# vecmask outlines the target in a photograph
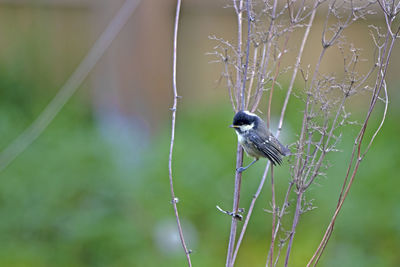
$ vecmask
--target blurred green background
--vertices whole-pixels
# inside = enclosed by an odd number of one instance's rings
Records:
[[[0,266],[185,266],[185,259],[177,238],[169,187],[167,162],[170,136],[170,113],[167,108],[171,105],[170,51],[174,0],[160,4],[150,0],[141,2],[132,18],[86,82],[77,92],[43,134],[5,170],[0,173]],[[195,1],[186,1],[182,11],[182,34],[180,38],[179,80],[178,91],[183,97],[178,108],[173,170],[179,210],[194,266],[224,266],[231,218],[215,210],[216,204],[228,211],[232,205],[236,136],[229,127],[233,114],[223,85],[216,84],[221,66],[210,65],[204,53],[210,51],[214,44],[207,39],[207,35],[217,33],[228,38],[234,34],[232,11],[222,8],[224,2],[204,1],[203,5]],[[7,2],[0,6],[0,136],[0,148],[5,149],[40,113],[66,79],[123,1],[102,1],[101,9],[89,2],[61,1],[57,4],[44,1],[40,4],[11,4]],[[387,120],[361,167],[349,196],[335,225],[335,229],[320,266],[400,266],[400,261],[400,201],[398,172],[400,157],[398,135],[400,130],[399,83],[396,70],[397,49],[389,75],[390,103]],[[317,246],[334,210],[346,167],[357,126],[345,126],[339,153],[329,155],[330,168],[327,177],[318,179],[306,196],[317,208],[302,215],[293,246],[291,266],[304,266]],[[271,215],[263,210],[270,208],[270,182],[268,178],[256,207],[238,257],[237,266],[261,266],[265,264],[271,229]],[[266,161],[261,161],[244,174],[240,207],[247,209],[261,177]],[[287,113],[282,137],[285,143],[294,143],[299,130],[302,102],[293,97]],[[276,170],[277,197],[280,206],[289,180],[288,164]],[[355,119],[363,119],[366,103],[366,96],[351,100]],[[277,90],[272,114],[279,114],[285,90]],[[377,127],[383,107],[379,106],[371,121],[371,130]],[[149,25],[148,14],[162,14]],[[287,215],[283,226],[288,230],[291,218]],[[149,28],[160,32],[148,35]],[[367,30],[367,24],[354,26]],[[288,81],[280,80],[284,89]],[[276,118],[271,122],[276,128]]]

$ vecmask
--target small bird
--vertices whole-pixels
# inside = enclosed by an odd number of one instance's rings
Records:
[[[280,164],[282,163],[282,156],[287,156],[290,154],[290,150],[279,142],[277,138],[273,136],[261,118],[255,114],[245,110],[241,110],[234,115],[233,124],[229,126],[235,129],[239,142],[248,156],[256,159],[247,166],[238,168],[237,171],[242,172],[255,163],[261,157],[269,159],[273,165]]]

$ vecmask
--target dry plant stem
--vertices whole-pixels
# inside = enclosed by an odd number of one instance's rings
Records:
[[[310,111],[309,111],[311,99],[310,100],[311,95],[311,91],[313,88],[314,83],[317,77],[319,71],[320,65],[325,54],[325,53],[329,46],[323,46],[322,50],[320,54],[319,59],[316,65],[311,83],[310,84],[310,88],[308,89],[306,103],[304,110],[304,114],[302,123],[302,127],[300,135],[300,137],[297,149],[297,160],[295,165],[294,172],[295,177],[294,178],[296,183],[298,183],[301,176],[301,172],[302,170],[301,166],[303,166],[306,164],[301,156],[303,154],[305,146],[305,139],[308,121],[308,114],[310,114]],[[308,160],[308,158],[305,159]]]
[[[176,14],[175,19],[174,27],[173,60],[173,93],[174,97],[173,99],[172,116],[171,125],[172,123],[171,130],[171,137],[169,155],[169,160],[168,164],[169,168],[169,180],[172,199],[171,202],[173,206],[179,234],[180,240],[186,256],[188,264],[188,266],[192,266],[190,257],[190,253],[186,245],[180,220],[177,207],[178,198],[175,195],[173,183],[172,166],[172,159],[174,143],[175,133],[176,117],[177,105],[177,101],[179,97],[177,92],[176,75],[177,53],[177,40],[179,20],[180,10],[181,4],[181,0],[177,0]]]
[[[128,20],[136,8],[140,0],[127,0],[113,18],[107,27],[72,74],[61,88],[56,95],[32,124],[1,152],[0,157],[0,171],[2,171],[41,135],[82,83],[116,37]]]
[[[241,94],[241,109],[244,109],[246,105],[245,100],[245,92],[247,76],[248,67],[249,61],[250,47],[251,23],[251,17],[249,3],[250,0],[246,0],[246,11],[248,20],[247,21],[248,28],[247,31],[247,36],[245,62],[244,71],[242,79],[243,79]]]
[[[254,112],[257,108],[261,99],[263,90],[264,82],[265,77],[267,68],[269,63],[271,44],[272,46],[273,29],[275,24],[277,4],[278,0],[274,0],[274,3],[272,12],[271,16],[271,20],[268,31],[268,39],[264,41],[263,49],[263,53],[261,63],[262,67],[261,68],[262,70],[259,75],[257,85],[254,102],[251,109],[251,112]]]
[[[297,200],[295,213],[294,217],[291,231],[289,236],[290,236],[289,242],[287,247],[287,251],[286,255],[285,262],[284,266],[286,267],[288,266],[289,258],[292,246],[295,230],[297,226],[301,212],[301,205],[302,195],[304,191],[300,190],[301,191],[297,192]]]
[[[305,31],[299,52],[294,69],[292,77],[285,100],[282,109],[280,120],[278,126],[278,130],[277,135],[278,137],[282,128],[283,120],[287,105],[291,94],[298,69],[300,65],[301,58],[305,45],[307,39],[312,25],[314,20],[319,1],[318,0],[314,2],[313,10],[311,14],[309,22]],[[294,184],[293,180],[289,185],[286,193],[285,200],[280,213],[278,217],[278,221],[277,225],[273,229],[274,233],[271,240],[270,251],[274,252],[273,251],[275,242],[281,223],[281,219],[288,205],[288,198],[292,188]],[[289,264],[288,263],[289,257],[295,231],[299,218],[300,214],[301,202],[302,191],[298,192],[299,197],[298,202],[296,207],[295,216],[293,222],[292,229],[291,233],[285,261],[285,265]],[[276,265],[279,259],[280,252],[282,248],[281,244],[278,255],[276,258],[275,265]],[[271,257],[271,267],[272,265],[273,257]],[[316,68],[316,72],[319,67],[319,63]],[[319,60],[322,60],[322,54]],[[297,16],[298,17],[300,13],[298,13]],[[273,253],[270,254],[273,255]]]
[[[247,99],[245,108],[247,111],[250,101],[251,93],[253,85],[255,75],[256,71],[255,72],[257,59],[258,53],[258,46],[254,48],[253,63],[251,78],[250,77],[249,87],[247,95]]]
[[[319,1],[317,0],[314,4],[312,13],[311,14],[310,19],[306,28],[296,61],[292,77],[282,109],[281,115],[278,126],[277,136],[278,136],[282,128],[284,116],[289,99],[290,98],[294,83],[298,70],[306,42],[308,38],[309,33],[314,20]],[[285,198],[285,200],[280,213],[278,219],[277,225],[273,229],[274,233],[271,240],[270,251],[273,251],[276,238],[280,228],[281,222],[281,217],[283,216],[286,209],[288,205],[288,198],[292,188],[295,182],[291,182],[288,187]],[[279,258],[277,256],[275,265]],[[296,224],[292,224],[297,226],[297,221]],[[272,262],[271,265],[272,267]]]
[[[325,34],[327,27],[327,23],[331,10],[329,7],[322,35],[322,50],[318,61],[316,65],[311,83],[307,93],[307,97],[303,120],[301,133],[299,142],[297,150],[297,155],[302,155],[304,151],[305,145],[305,138],[306,132],[308,128],[309,118],[309,114],[313,113],[314,106],[314,102],[310,100],[311,93],[314,89],[315,82],[319,71],[320,65],[327,49],[331,47],[334,42],[338,39],[345,26],[340,26],[331,39],[327,43],[325,39]],[[300,180],[302,176],[305,167],[308,166],[309,156],[304,160],[301,156],[297,156],[297,161],[295,167],[295,180],[299,183],[303,184],[304,181]],[[348,17],[345,25],[348,25],[352,15],[352,12]],[[320,142],[322,142],[325,136],[322,136]],[[320,159],[321,159],[321,164],[324,156],[323,154]],[[319,88],[317,85],[316,91],[319,92]],[[307,148],[310,149],[310,142]],[[319,167],[315,168],[318,172]],[[334,0],[332,6],[335,2]],[[300,187],[298,184],[298,188]],[[313,155],[316,156],[317,154]]]
[[[263,175],[259,186],[256,192],[253,196],[249,209],[248,213],[247,213],[245,221],[241,230],[241,232],[235,248],[235,251],[233,256],[232,263],[234,264],[241,244],[246,230],[251,216],[252,212],[254,208],[255,202],[260,194],[266,179],[267,174],[270,166],[270,162],[268,161]]]
[[[365,157],[366,154],[369,150],[373,142],[380,131],[385,121],[388,108],[388,104],[389,104],[388,100],[388,96],[386,83],[384,80],[384,85],[383,85],[385,96],[385,106],[383,116],[381,122],[371,139],[369,143],[362,156],[363,157]],[[382,75],[383,77],[383,74]]]
[[[236,83],[236,107],[241,107],[241,103],[240,102],[242,93],[241,92],[241,77],[242,55],[242,28],[243,6],[243,0],[239,0],[239,7],[236,0],[233,0],[235,9],[237,16],[238,37],[237,44],[237,56]]]
[[[238,37],[237,52],[238,56],[237,61],[237,65],[236,88],[237,92],[236,96],[237,104],[236,106],[242,109],[245,107],[245,98],[244,96],[245,92],[245,88],[246,76],[242,76],[241,68],[242,64],[242,26],[243,4],[243,0],[239,0],[239,7],[237,1],[233,0],[235,9],[237,15],[238,31]],[[233,253],[235,245],[236,236],[238,220],[236,216],[232,216],[231,226],[227,254],[226,263],[226,267],[230,267],[233,266]],[[232,213],[237,214],[239,209],[240,193],[242,173],[235,171],[235,184],[234,188],[233,209]],[[243,163],[243,150],[240,144],[238,142],[237,146],[236,169],[242,167]],[[249,40],[250,30],[248,30],[247,46],[246,53],[246,64],[245,71],[247,74],[247,69],[249,53]],[[247,0],[246,4],[247,10],[249,7],[249,2],[247,2],[251,0]],[[250,28],[250,16],[248,13],[248,23]],[[241,82],[243,78],[243,87]],[[249,10],[246,11],[249,13]]]
[[[285,53],[290,36],[290,32],[289,32],[286,37],[282,51],[283,51],[281,55],[279,57],[276,68],[275,69],[275,74],[273,78],[270,90],[269,98],[268,102],[267,113],[267,126],[269,129],[270,125],[271,109],[272,103],[272,99],[274,90],[274,86],[276,82],[277,78],[279,74],[281,61],[282,61],[283,53]],[[292,27],[293,25],[289,26]]]
[[[231,267],[234,265],[233,252],[235,244],[236,234],[237,230],[237,226],[238,220],[236,216],[232,216],[231,228],[230,233],[230,237],[228,247],[228,253],[227,258],[226,267]],[[233,204],[233,210],[234,214],[237,214],[239,209],[240,194],[242,173],[240,172],[236,172],[235,179],[234,199]],[[239,168],[242,166],[243,162],[243,150],[240,144],[238,144],[237,149],[237,156],[236,167]]]
[[[271,244],[268,255],[266,265],[266,267],[271,266],[273,266],[273,256],[274,240],[275,242],[274,236],[274,232],[276,220],[276,211],[277,213],[276,205],[275,192],[274,175],[273,170],[273,166],[271,166],[271,184],[272,212],[272,225],[271,232],[272,230],[271,239]]]
[[[334,130],[341,111],[350,92],[353,86],[356,81],[352,80],[350,83],[350,87],[346,93],[344,93],[342,101],[336,113],[336,115],[328,135],[324,132],[321,137],[319,142],[311,156],[313,157],[310,165],[309,160],[310,156],[305,158],[304,163],[302,159],[301,160],[302,169],[299,165],[295,166],[298,168],[297,177],[303,177],[301,183],[306,185],[303,186],[303,190],[307,189],[313,182],[317,176],[320,168],[327,152],[326,147],[323,147],[319,158],[315,167],[311,168],[308,168],[307,172],[304,176],[303,172],[307,166],[313,166],[318,153],[317,152],[317,148],[320,147],[323,141],[327,147],[333,135]],[[339,28],[328,42],[325,41],[325,33],[327,25],[327,21],[331,11],[329,8],[327,17],[325,23],[322,38],[322,43],[323,49],[321,53],[320,58],[314,73],[313,79],[310,86],[309,93],[313,88],[314,82],[316,78],[318,71],[320,62],[321,62],[326,50],[339,38],[340,34],[349,23],[352,15],[351,12],[344,25]],[[306,113],[312,114],[315,106],[313,102],[310,108],[311,111],[308,112],[309,101],[307,99],[306,108]],[[310,155],[310,146],[311,142],[308,142],[308,151],[306,155]],[[313,168],[313,173],[308,182],[306,180],[310,173]],[[302,122],[308,125],[308,119]],[[301,138],[300,143],[303,147],[303,140]],[[319,87],[317,86],[316,90],[319,91]],[[328,125],[324,125],[325,129]],[[324,142],[325,136],[327,138]],[[308,137],[311,139],[311,135]],[[298,161],[299,159],[302,157],[298,157]],[[335,1],[333,1],[334,6]]]
[[[319,1],[316,0],[314,6],[311,16],[305,31],[297,57],[296,62],[290,84],[288,88],[282,109],[278,125],[278,129],[275,136],[278,138],[282,129],[285,114],[290,97],[292,94],[294,83],[300,64],[305,46],[309,36],[310,30],[313,24]],[[259,185],[255,194],[254,194],[247,213],[235,250],[233,258],[234,263],[243,239],[256,202],[260,194],[265,182],[269,168],[271,162],[267,162],[264,172]],[[292,181],[289,185],[283,206],[280,213],[276,227],[274,236],[274,240],[276,239],[281,223],[281,219],[287,206],[289,194],[293,186]]]
[[[301,134],[297,150],[297,160],[294,171],[295,176],[294,180],[295,180],[298,191],[298,196],[296,208],[295,213],[292,224],[292,228],[291,232],[285,260],[285,267],[287,266],[290,254],[295,231],[296,229],[301,211],[301,197],[307,187],[311,184],[315,177],[312,178],[308,184],[304,186],[305,181],[301,179],[304,168],[300,167],[308,165],[308,156],[305,160],[299,155],[302,155],[304,151],[305,145],[305,137],[307,129],[308,121],[308,115],[312,113],[313,105],[310,106],[311,102],[310,97],[311,92],[313,89],[317,76],[319,72],[320,65],[324,56],[326,51],[338,37],[342,29],[340,28],[331,39],[327,44],[324,38],[324,32],[322,40],[323,47],[320,56],[315,68],[312,80],[310,84],[310,88],[308,90],[306,104],[304,111]],[[320,157],[319,166],[315,167],[314,171],[317,173],[323,158],[324,158],[324,152]],[[333,124],[331,134],[332,134],[334,128]],[[327,19],[331,10],[329,9]],[[338,116],[338,113],[334,122],[335,123]],[[322,143],[322,141],[325,136],[320,139]],[[318,85],[316,90],[319,90]],[[338,112],[340,112],[340,108]]]
[[[341,209],[355,178],[360,164],[365,155],[365,151],[361,156],[361,147],[367,125],[371,114],[379,97],[381,89],[384,88],[385,92],[385,108],[384,115],[377,131],[379,131],[386,115],[386,107],[388,103],[387,93],[385,85],[385,81],[386,73],[393,48],[395,42],[400,28],[397,31],[394,35],[390,30],[391,22],[388,26],[388,30],[383,54],[385,57],[385,62],[380,59],[380,69],[377,80],[381,80],[375,89],[372,97],[370,106],[362,127],[357,137],[356,137],[351,159],[349,163],[348,170],[346,174],[341,193],[340,193],[337,207],[322,239],[317,249],[307,265],[307,267],[311,266],[316,266],[330,238],[338,214]],[[355,158],[356,162],[349,180],[347,184],[347,181]],[[374,135],[371,139],[367,148],[368,149],[377,133],[376,131]],[[392,39],[388,51],[386,52],[390,36]],[[385,13],[385,17],[391,14],[382,7]],[[356,149],[358,153],[355,153]]]
[[[233,85],[231,81],[231,79],[228,68],[227,59],[224,60],[225,69],[225,73],[227,81],[228,90],[230,98],[230,101],[233,109],[236,113],[238,111],[236,105],[235,107],[235,102],[233,98],[233,93],[232,91]]]
[[[280,244],[279,247],[276,259],[273,266],[274,267],[276,266],[279,260],[283,246],[283,244]]]
[[[341,191],[337,207],[333,216],[321,241],[321,242],[313,256],[310,260],[307,266],[312,266],[310,265],[316,266],[328,242],[333,231],[334,224],[338,215],[339,211],[340,211],[345,200],[352,185],[359,166],[363,158],[360,154],[361,150],[361,144],[362,144],[361,140],[364,136],[364,131],[358,138],[360,141],[357,146],[357,150],[358,150],[356,163],[349,181],[345,188],[344,195]],[[348,175],[345,176],[345,183],[348,179]],[[349,165],[349,170],[350,170],[352,162]],[[367,126],[366,122],[364,125]]]
[[[332,123],[331,128],[328,135],[323,134],[321,138],[318,147],[322,142],[323,138],[327,137],[325,144],[328,145],[331,138],[332,138],[334,129],[335,129],[340,113],[349,95],[349,93],[352,88],[350,85],[348,92],[344,94],[342,101],[340,105],[337,110],[335,117]],[[326,148],[323,148],[322,152],[317,162],[316,167],[314,167],[312,176],[309,179],[309,181],[304,180],[305,184],[303,188],[306,189],[312,184],[317,176],[319,169],[326,154]],[[313,158],[311,164],[312,167],[316,158],[317,153],[314,153]],[[308,176],[311,171],[311,167],[307,173],[304,177],[306,180]]]
[[[289,207],[289,196],[294,184],[294,183],[292,180],[289,184],[288,188],[286,191],[285,199],[279,214],[277,224],[274,230],[273,240],[276,240],[279,230],[281,224],[281,220],[283,216],[285,213],[287,207]],[[276,260],[277,263],[279,257],[277,257]],[[271,248],[272,246],[274,244],[271,244]]]
[[[309,35],[311,27],[313,23],[317,9],[320,0],[316,0],[314,3],[313,10],[311,14],[310,19],[307,25],[302,41],[296,61],[294,68],[293,73],[287,92],[282,109],[280,118],[278,126],[278,135],[277,133],[278,136],[282,128],[284,117],[289,100],[292,93],[293,88],[294,84],[300,64],[305,45]]]
[[[382,76],[377,78],[377,82],[380,77],[380,85],[376,87],[372,98],[370,107],[365,121],[359,135],[357,136],[348,170],[343,184],[342,190],[339,197],[338,204],[333,217],[318,248],[309,262],[307,266],[309,266],[315,260],[313,267],[317,264],[327,244],[332,233],[335,221],[338,214],[349,191],[354,179],[358,169],[358,167],[365,155],[377,133],[380,130],[381,126],[385,119],[388,102],[387,91],[384,80],[389,62],[390,57],[393,46],[400,28],[399,28],[395,35],[389,31],[386,40],[386,44],[383,53],[385,56],[389,38],[390,34],[392,37],[392,41],[390,47],[389,52],[386,58],[386,61],[383,66],[383,61],[380,62],[381,69],[378,74]],[[361,147],[366,127],[374,106],[379,96],[379,92],[382,88],[384,86],[385,96],[385,109],[383,117],[381,122],[378,128],[364,152],[361,156]],[[357,161],[353,171],[352,175],[348,184],[346,185],[352,165],[355,152],[357,146]],[[381,67],[385,66],[383,70]],[[344,191],[345,187],[347,189]],[[318,257],[315,259],[316,255]]]

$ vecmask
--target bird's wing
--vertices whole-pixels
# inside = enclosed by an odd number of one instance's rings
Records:
[[[278,150],[280,155],[287,156],[291,153],[289,149],[281,143],[280,142],[269,130],[263,121],[262,120],[260,121],[258,126],[261,130],[259,132],[261,140],[262,139],[270,140],[268,141]]]
[[[266,157],[271,161],[273,165],[279,164],[279,166],[282,162],[282,159],[280,155],[281,154],[280,149],[276,144],[267,138],[262,138],[256,134],[250,132],[249,136],[249,140],[255,145],[257,149],[263,153],[264,153],[265,157]]]

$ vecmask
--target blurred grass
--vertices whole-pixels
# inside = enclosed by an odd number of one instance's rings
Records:
[[[141,153],[140,163],[128,168],[121,169],[113,157],[113,148],[100,133],[90,107],[78,93],[40,138],[0,174],[1,183],[0,192],[0,266],[185,266],[185,260],[181,249],[160,251],[156,228],[166,233],[163,222],[174,222],[170,199],[167,170],[167,161],[170,131],[170,121],[167,113],[159,132],[153,135],[150,143]],[[187,228],[194,266],[217,266],[224,265],[230,219],[216,210],[216,204],[229,211],[232,202],[236,136],[229,127],[233,114],[228,105],[184,106],[178,112],[176,141],[174,155],[174,179],[181,217]],[[387,121],[366,159],[362,164],[351,192],[337,221],[332,239],[322,259],[321,266],[398,266],[400,259],[397,249],[400,245],[399,180],[397,176],[400,156],[397,150],[400,110],[393,105],[390,109]],[[302,215],[294,244],[291,266],[304,266],[320,239],[333,211],[344,174],[352,145],[351,135],[356,134],[356,128],[348,126],[339,149],[345,152],[329,155],[333,167],[328,171],[328,179],[322,178],[307,194],[307,199],[312,199],[318,208]],[[238,258],[238,266],[257,266],[265,264],[270,237],[271,215],[262,209],[270,209],[270,183],[268,179],[257,204]],[[32,101],[25,101],[25,84],[18,86],[9,81],[4,87],[18,88],[13,92],[2,93],[0,112],[0,132],[3,137],[0,143],[2,149],[22,131],[37,114],[37,108],[29,103],[45,103],[32,94]],[[261,161],[244,174],[241,204],[246,210],[255,191],[266,162]],[[287,165],[276,170],[278,204],[282,201],[289,178]],[[286,128],[296,132],[299,126],[300,106],[293,104],[288,111]],[[285,132],[286,142],[292,142],[297,137],[291,132]],[[291,216],[285,218],[285,229],[289,228]],[[379,120],[372,120],[370,126],[376,125]]]

